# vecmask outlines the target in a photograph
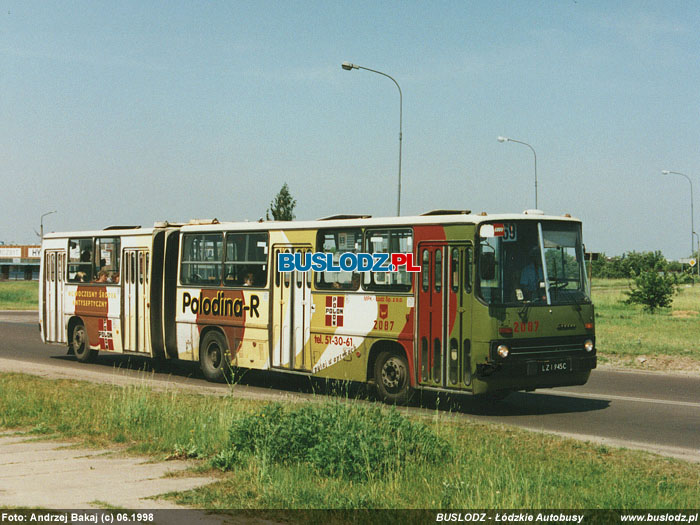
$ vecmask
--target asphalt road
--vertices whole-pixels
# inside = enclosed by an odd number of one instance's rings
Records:
[[[531,393],[515,393],[496,405],[488,406],[464,396],[438,401],[435,395],[427,394],[411,411],[435,414],[436,407],[446,417],[464,417],[505,424],[617,446],[643,449],[700,463],[700,376],[596,369],[585,386],[541,390]],[[80,364],[71,356],[67,356],[63,346],[41,344],[36,314],[0,312],[0,361],[12,364],[13,369],[55,370],[71,376],[86,375],[93,381],[113,382],[116,368],[121,377],[144,378],[143,370],[149,371],[148,378],[156,385],[181,386],[203,392],[224,394],[230,391],[227,386],[208,383],[202,377],[194,363],[182,362],[167,363],[164,368],[154,371],[148,359],[100,354],[94,364]],[[332,391],[340,386],[298,376],[249,371],[234,387],[234,395],[269,399],[306,398],[319,394],[333,395]],[[366,393],[360,384],[350,389],[350,396],[363,397]]]

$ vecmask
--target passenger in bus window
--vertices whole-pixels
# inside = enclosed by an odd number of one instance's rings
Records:
[[[253,286],[254,284],[254,273],[252,272],[248,272],[245,276],[243,286]]]
[[[75,273],[75,280],[78,282],[88,282],[87,275],[85,272],[80,271]]]
[[[105,270],[100,270],[97,276],[97,278],[95,282],[100,283],[105,283],[109,282],[108,277],[108,272]]]

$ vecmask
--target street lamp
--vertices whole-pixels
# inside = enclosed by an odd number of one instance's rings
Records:
[[[43,242],[43,218],[46,216],[57,212],[55,209],[54,211],[50,211],[45,213],[41,215],[40,224],[40,236]]]
[[[537,170],[537,160],[536,153],[533,147],[529,144],[525,142],[510,138],[501,136],[496,138],[500,143],[509,142],[513,142],[517,143],[522,144],[530,148],[533,153],[534,157],[535,179],[535,208],[538,209],[538,193]]]
[[[667,175],[672,174],[679,175],[685,177],[688,181],[690,185],[690,192],[691,214],[691,251],[690,253],[692,258],[694,252],[693,245],[694,236],[696,235],[694,228],[694,223],[693,200],[693,195],[692,180],[686,174],[674,171],[662,170],[662,174]],[[698,268],[698,275],[700,275],[700,265]],[[699,245],[699,251],[700,249],[700,243]]]
[[[397,216],[401,215],[400,214],[401,187],[401,169],[402,147],[402,92],[398,83],[394,78],[387,74],[382,72],[347,62],[343,62],[341,66],[343,70],[350,71],[353,69],[361,69],[376,73],[386,77],[392,80],[398,88],[400,99],[400,118],[399,141],[399,151],[398,174],[398,185],[397,208]]]

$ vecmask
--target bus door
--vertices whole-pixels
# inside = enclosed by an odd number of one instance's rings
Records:
[[[66,342],[66,336],[63,332],[64,290],[66,256],[64,251],[46,251],[44,257],[44,273],[43,277],[44,295],[44,308],[43,312],[44,330],[44,336],[46,341],[55,342]]]
[[[437,386],[448,387],[469,386],[471,379],[469,358],[471,323],[470,282],[468,278],[471,256],[471,245],[463,243],[435,242],[419,243],[418,254],[421,264],[421,273],[418,291],[418,365],[416,370],[418,383],[428,386]]]
[[[296,370],[310,370],[311,364],[309,345],[312,297],[311,299],[311,272],[279,272],[277,267],[278,263],[278,253],[284,252],[289,253],[301,252],[303,257],[310,257],[311,245],[273,245],[273,262],[274,272],[272,306],[272,342],[270,346],[272,367]]]
[[[148,341],[147,318],[146,311],[148,303],[147,284],[147,269],[149,252],[144,250],[134,250],[128,249],[123,252],[122,262],[123,274],[122,283],[123,313],[122,317],[123,321],[123,347],[125,351],[138,352],[149,352]]]

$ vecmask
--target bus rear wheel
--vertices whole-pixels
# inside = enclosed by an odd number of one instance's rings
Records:
[[[89,348],[85,326],[80,322],[75,324],[71,333],[70,347],[79,362],[88,363],[94,359],[98,352]]]
[[[218,332],[210,331],[204,337],[200,345],[200,366],[204,376],[208,381],[215,382],[224,382],[227,376],[229,365],[227,358],[228,346],[224,337]]]
[[[374,372],[374,377],[380,398],[386,403],[390,404],[405,405],[410,401],[414,390],[410,387],[408,363],[405,356],[388,351],[384,351],[379,354],[375,363]]]

